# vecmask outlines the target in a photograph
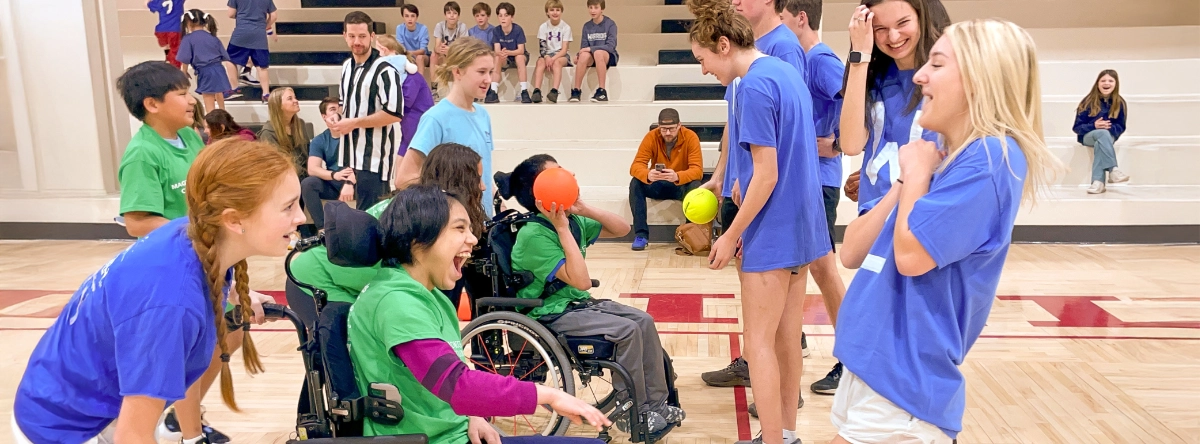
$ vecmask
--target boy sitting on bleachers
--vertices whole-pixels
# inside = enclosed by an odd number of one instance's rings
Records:
[[[678,112],[670,107],[660,111],[657,128],[651,130],[643,139],[630,169],[631,179],[629,190],[629,202],[634,221],[635,238],[631,248],[636,251],[644,250],[648,243],[649,232],[646,199],[667,200],[681,200],[690,191],[698,187],[703,174],[702,156],[699,138],[695,132],[681,125]]]
[[[581,97],[581,87],[588,68],[594,66],[597,72],[598,86],[590,100],[594,102],[607,102],[606,80],[608,68],[616,66],[618,61],[617,44],[617,27],[614,21],[602,13],[605,8],[605,0],[587,0],[588,13],[591,19],[582,26],[581,47],[575,59],[576,70],[574,83],[569,102],[579,102]]]

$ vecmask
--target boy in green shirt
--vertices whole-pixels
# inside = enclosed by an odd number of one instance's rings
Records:
[[[601,237],[612,238],[626,236],[631,226],[616,214],[591,207],[578,199],[571,208],[546,208],[533,195],[533,184],[538,174],[547,169],[560,167],[550,155],[536,155],[519,164],[507,179],[508,184],[499,188],[509,192],[524,208],[536,208],[541,214],[536,216],[551,221],[553,230],[540,223],[529,222],[519,229],[512,253],[512,265],[515,272],[530,271],[534,277],[533,283],[517,292],[520,298],[544,298],[543,306],[535,309],[528,315],[546,324],[555,333],[567,336],[602,336],[616,344],[616,361],[632,376],[634,388],[645,403],[639,407],[647,416],[648,431],[653,434],[683,420],[686,415],[682,409],[666,404],[669,393],[662,346],[652,317],[643,311],[611,300],[595,300],[590,298],[591,279],[584,261],[586,249]],[[546,287],[557,280],[567,285],[548,295],[544,295]],[[624,416],[616,424],[619,430],[629,432],[627,421]],[[572,222],[581,235],[577,240],[572,231]],[[618,380],[616,390],[624,390]]]
[[[129,68],[117,81],[117,87],[130,113],[144,124],[131,139],[121,160],[118,176],[121,189],[120,212],[124,218],[127,231],[132,237],[142,237],[173,219],[186,216],[185,186],[187,173],[193,161],[204,146],[201,137],[192,128],[195,99],[188,91],[190,83],[186,75],[178,69],[160,61],[147,61]]]

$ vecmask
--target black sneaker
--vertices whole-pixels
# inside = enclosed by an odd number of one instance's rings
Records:
[[[608,97],[605,88],[597,88],[594,94],[590,100],[593,102],[608,102]]]
[[[736,441],[736,444],[763,444],[764,442],[760,432],[758,436],[751,440],[747,441]],[[802,444],[801,440],[802,439],[798,438],[793,441],[789,443],[784,444]]]
[[[572,89],[571,92],[570,99],[569,97],[569,102],[579,102],[581,99],[581,90],[579,89]]]
[[[162,421],[159,425],[159,438],[173,440],[169,437],[178,436],[182,439],[181,428],[176,417],[174,408],[168,410]],[[211,444],[222,444],[230,442],[230,438],[225,434],[209,426],[203,417],[203,412],[201,417],[203,437]]]
[[[543,99],[543,97],[540,88],[536,88],[538,89],[535,89],[532,95],[532,102],[535,103],[542,103]]]
[[[758,413],[756,407],[756,403],[751,403],[748,407],[748,412],[751,417],[758,418]],[[803,408],[804,404],[804,400],[802,396],[799,399],[798,408]]]
[[[519,99],[521,103],[533,103],[533,102],[528,91],[529,90],[522,90],[519,95],[518,98]]]
[[[551,89],[549,93],[546,97],[547,101],[551,103],[557,103],[557,101],[559,93],[557,89]]]
[[[489,90],[486,95],[484,102],[489,104],[494,103],[499,103],[498,95],[495,90]]]
[[[806,339],[806,334],[802,333],[801,341],[802,349],[802,357],[806,358],[810,356],[811,352],[808,346]]]
[[[825,395],[835,395],[843,372],[843,367],[842,363],[838,362],[834,366],[830,372],[822,379],[813,383],[810,388],[815,393]]]
[[[735,359],[725,368],[720,370],[707,372],[701,375],[702,380],[709,386],[720,387],[751,386],[750,376],[748,369],[748,364],[742,357]]]

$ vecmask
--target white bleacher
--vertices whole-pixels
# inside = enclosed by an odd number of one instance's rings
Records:
[[[1200,176],[1192,171],[1200,158],[1200,82],[1194,81],[1200,69],[1200,3],[1193,0],[948,0],[944,2],[954,20],[999,16],[1025,26],[1038,44],[1044,103],[1044,123],[1049,147],[1071,168],[1051,191],[1049,199],[1023,212],[1017,223],[1027,225],[1135,225],[1200,224]],[[660,34],[660,20],[690,18],[685,6],[664,6],[660,0],[607,0],[607,13],[620,27],[620,65],[609,72],[609,104],[565,103],[575,70],[566,69],[559,104],[511,104],[515,91],[515,72],[506,73],[500,89],[502,104],[487,106],[494,123],[495,169],[508,170],[529,154],[549,153],[578,174],[586,201],[628,216],[627,170],[637,146],[661,107],[678,108],[685,122],[712,123],[726,120],[723,101],[653,101],[654,85],[672,83],[716,83],[714,78],[701,75],[698,65],[656,65],[659,49],[688,49],[686,34]],[[1083,192],[1090,175],[1091,150],[1078,144],[1071,129],[1076,104],[1087,92],[1099,70],[1113,68],[1121,74],[1121,91],[1130,105],[1128,130],[1116,146],[1121,169],[1134,177],[1130,183],[1110,186],[1107,194],[1091,196]],[[151,32],[156,20],[140,0],[119,0],[122,42],[126,64],[162,57]],[[279,66],[272,69],[272,84],[328,85],[336,83],[341,68],[317,66]],[[857,0],[826,0],[824,40],[839,54],[846,54],[849,39],[844,26]],[[345,51],[341,36],[280,36],[272,51]],[[276,0],[282,21],[339,21],[351,8],[300,9],[298,0]],[[543,0],[516,0],[517,20],[533,41],[538,25],[544,21]],[[231,103],[230,110],[240,122],[265,122],[267,106],[254,103]],[[650,224],[671,224],[683,221],[676,205],[659,202],[650,204]],[[441,19],[442,0],[416,0],[422,12],[421,22],[430,27]],[[563,17],[574,29],[576,42],[587,14],[582,2],[570,2]],[[369,15],[393,28],[400,22],[399,8],[366,8]],[[224,16],[224,0],[190,0],[188,5]],[[301,116],[322,129],[314,104],[304,103]],[[839,224],[852,220],[854,203],[842,201]],[[705,164],[710,168],[716,159],[715,143],[704,143]],[[460,0],[465,23],[474,23],[468,12],[474,1]],[[594,70],[585,82],[584,94],[589,96],[596,83]],[[221,35],[227,37],[233,21],[221,18]],[[858,165],[858,158],[846,163],[848,171]]]

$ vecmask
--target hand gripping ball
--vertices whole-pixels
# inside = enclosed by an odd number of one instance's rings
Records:
[[[533,187],[534,197],[542,202],[543,208],[550,210],[553,203],[561,207],[570,208],[579,198],[579,187],[575,176],[568,170],[561,168],[550,168],[543,171],[536,177]]]

